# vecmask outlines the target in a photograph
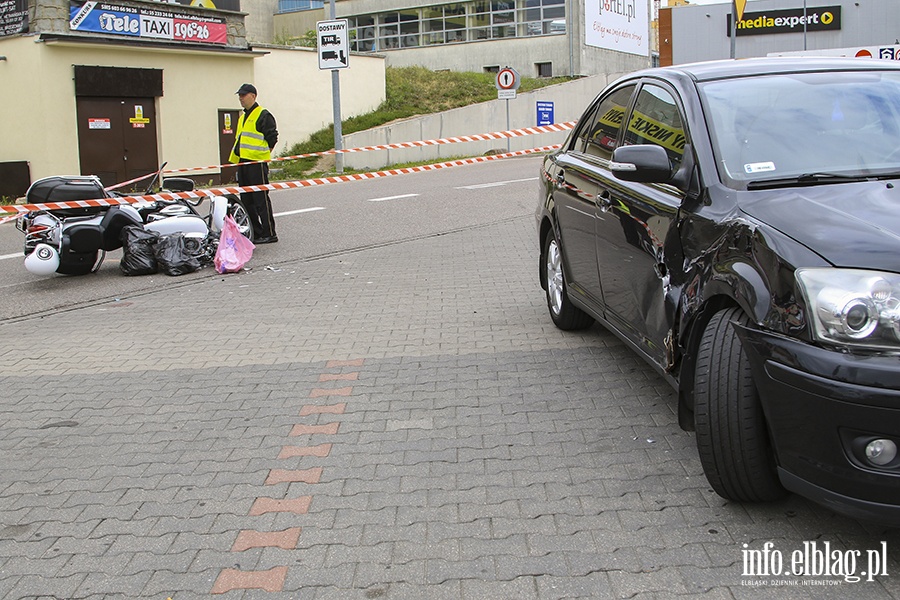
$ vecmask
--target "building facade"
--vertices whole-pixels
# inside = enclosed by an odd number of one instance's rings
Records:
[[[237,0],[226,8],[209,8],[213,0],[205,0],[204,7],[139,0],[111,0],[101,3],[66,0],[18,0],[0,4],[0,81],[18,104],[11,107],[20,117],[6,119],[0,153],[0,196],[20,196],[31,181],[49,175],[96,174],[108,185],[156,171],[164,161],[169,169],[191,168],[200,183],[228,180],[231,171],[218,167],[227,162],[240,107],[235,92],[243,82],[253,82],[259,88],[259,102],[276,116],[281,139],[275,153],[305,139],[313,132],[332,123],[331,72],[318,70],[318,56],[314,49],[250,45]],[[353,57],[355,69],[342,72],[342,117],[373,111],[384,99],[384,59],[376,55]]]
[[[335,0],[335,17],[348,20],[352,49],[362,53],[383,53],[388,66],[422,65],[432,69],[475,72],[494,71],[505,66],[513,67],[523,76],[537,77],[590,75],[625,72],[649,66],[651,53],[650,26],[651,0],[475,0],[444,2],[432,0]],[[327,1],[323,7],[292,11],[287,9],[275,15],[273,37],[299,37],[330,15]],[[283,8],[302,0],[281,0]]]
[[[746,3],[743,19],[737,23],[734,58],[746,58],[793,52],[815,53],[855,47],[887,47],[900,44],[900,4],[895,0],[751,0]],[[727,58],[731,57],[731,1],[719,4],[679,6],[659,9],[659,52],[661,64],[668,65]]]

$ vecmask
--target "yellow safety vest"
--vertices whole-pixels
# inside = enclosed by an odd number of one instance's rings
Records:
[[[258,105],[247,117],[245,122],[245,114],[242,110],[237,126],[236,140],[229,159],[230,163],[238,163],[242,160],[247,161],[271,160],[271,153],[263,134],[258,131],[256,125],[263,108]]]

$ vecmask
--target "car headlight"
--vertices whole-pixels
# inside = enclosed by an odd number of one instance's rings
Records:
[[[843,345],[876,349],[900,350],[900,276],[890,273],[851,269],[823,268],[805,268],[796,270],[796,276],[807,303],[814,334],[819,340]]]

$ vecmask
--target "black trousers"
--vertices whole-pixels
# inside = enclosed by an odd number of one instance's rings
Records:
[[[241,199],[252,223],[255,238],[276,236],[274,217],[268,191],[259,192],[247,192],[241,193]],[[237,175],[238,183],[242,186],[268,184],[268,165],[264,163],[254,163],[252,164],[242,164],[238,166]]]

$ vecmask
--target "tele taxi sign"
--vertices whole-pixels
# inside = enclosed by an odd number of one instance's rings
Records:
[[[316,25],[319,57],[319,70],[327,70],[349,67],[349,47],[348,22],[345,18],[340,20],[320,21]]]

